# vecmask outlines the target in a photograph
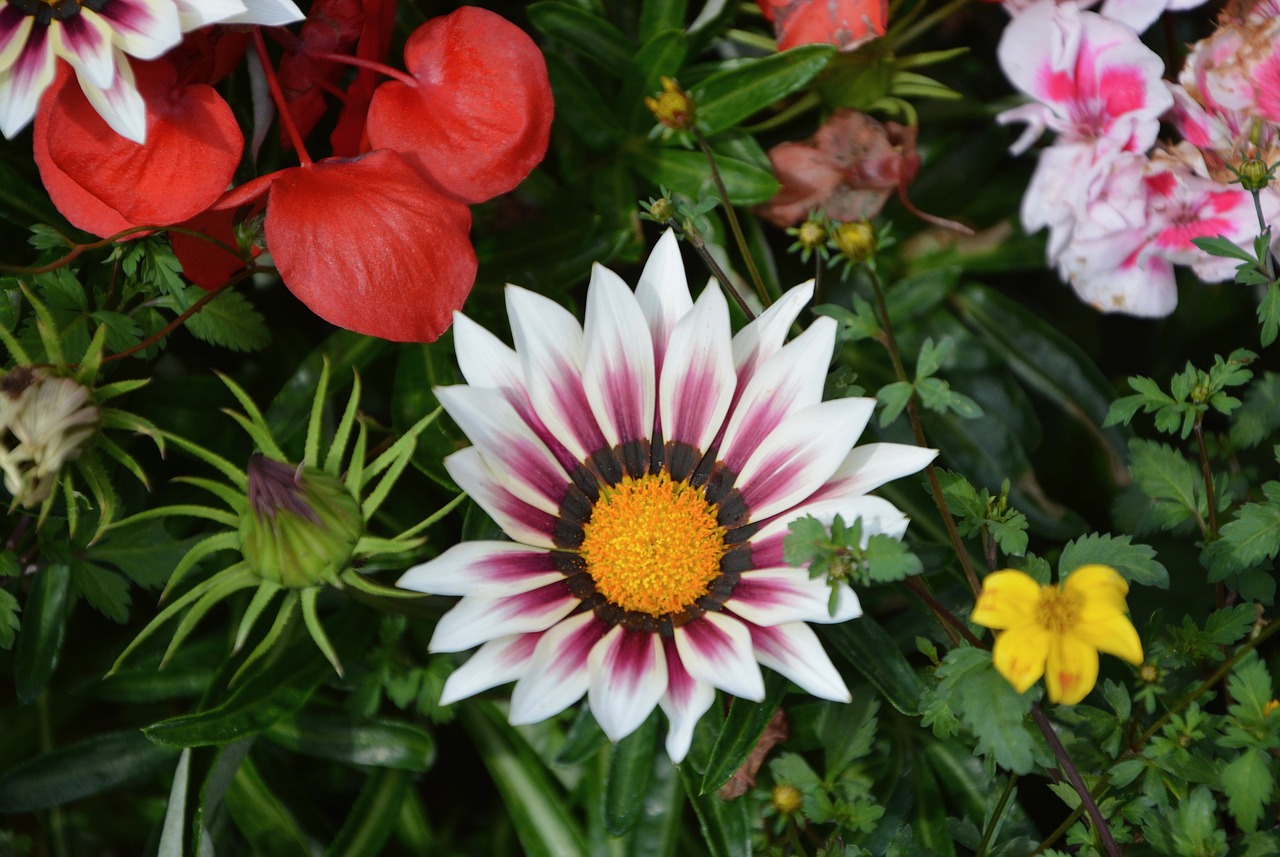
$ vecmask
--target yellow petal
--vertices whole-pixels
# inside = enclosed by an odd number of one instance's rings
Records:
[[[1015,628],[1033,623],[1042,588],[1028,574],[1015,570],[1004,570],[992,573],[984,579],[982,589],[970,618],[974,623],[993,629]]]
[[[1099,663],[1096,649],[1072,633],[1054,635],[1049,647],[1046,674],[1046,687],[1051,701],[1067,704],[1077,704],[1092,690],[1097,680]]]
[[[1004,631],[997,636],[992,652],[994,668],[1020,693],[1025,691],[1044,674],[1046,659],[1050,650],[1051,636],[1048,631],[1037,626],[1026,626]]]
[[[1126,580],[1111,567],[1100,565],[1086,565],[1078,568],[1070,573],[1063,584],[1063,590],[1079,598],[1083,610],[1087,612],[1096,607],[1102,607],[1123,613],[1127,612],[1126,596],[1129,588]]]
[[[1101,651],[1118,657],[1134,665],[1140,665],[1144,658],[1142,646],[1138,633],[1130,620],[1122,614],[1112,611],[1095,611],[1096,615],[1084,617],[1072,631],[1080,640]]]

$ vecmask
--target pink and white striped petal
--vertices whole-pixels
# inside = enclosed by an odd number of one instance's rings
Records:
[[[839,583],[835,614],[829,612],[831,590],[825,578],[810,579],[807,571],[797,568],[785,567],[781,568],[759,569],[742,573],[732,597],[725,607],[752,624],[767,627],[793,622],[837,623],[858,617],[862,612],[857,595],[845,584]]]
[[[130,56],[140,59],[153,59],[163,54],[182,41],[182,34],[178,10],[173,0],[107,0],[98,13],[110,27],[112,41],[117,48]]]
[[[678,322],[670,339],[660,382],[658,407],[665,440],[680,442],[705,451],[721,429],[736,386],[736,376],[732,363],[728,309],[725,299],[718,289],[709,287],[703,291],[691,311]]]
[[[594,418],[582,383],[582,367],[584,356],[584,334],[576,319],[567,310],[545,297],[515,286],[507,286],[506,301],[517,353],[521,358],[530,399],[535,411],[548,430],[581,462],[607,444]]]
[[[780,350],[792,325],[805,305],[811,300],[814,290],[814,281],[810,280],[788,290],[771,306],[740,330],[732,339],[732,349],[734,364],[738,374],[738,386],[740,391],[750,381],[757,367]]]
[[[752,564],[755,568],[781,567],[786,565],[783,555],[783,544],[791,522],[810,515],[829,527],[838,513],[846,526],[858,519],[862,520],[863,547],[872,534],[884,534],[900,539],[907,529],[909,518],[889,502],[877,496],[850,496],[838,498],[829,498],[796,506],[766,522],[751,538]]]
[[[645,318],[635,295],[620,277],[597,263],[593,268],[587,298],[584,335],[586,354],[582,380],[588,401],[606,440],[612,446],[650,438],[654,425],[656,389],[653,348]]]
[[[582,602],[571,593],[563,578],[531,591],[502,596],[470,595],[463,598],[439,620],[429,645],[431,652],[448,652],[463,651],[497,638],[513,634],[545,631],[567,616]]]
[[[482,326],[459,311],[455,311],[453,329],[455,354],[464,379],[473,387],[495,388],[504,392],[515,390],[524,391],[525,379],[519,358],[515,351]]]
[[[519,679],[525,672],[541,634],[531,633],[499,638],[484,644],[448,677],[441,694],[440,705],[447,705],[505,683]]]
[[[770,627],[751,626],[750,631],[756,657],[761,664],[778,672],[812,695],[837,702],[850,702],[852,697],[845,683],[832,663],[814,632],[804,623],[799,622]]]
[[[135,79],[127,57],[122,53],[115,51],[116,71],[111,86],[105,89],[98,88],[77,75],[82,90],[87,99],[107,124],[120,135],[141,144],[145,141],[146,123],[146,105],[137,89]]]
[[[33,29],[35,18],[23,11],[13,4],[6,3],[0,10],[0,71],[8,69],[17,59],[22,52]]]
[[[113,35],[111,22],[88,8],[48,29],[49,44],[54,54],[65,58],[76,71],[79,77],[98,87],[110,87],[115,75],[115,62],[113,54]],[[179,35],[175,31],[175,40],[171,44],[176,44]],[[104,9],[109,8],[111,4],[107,4]]]
[[[734,406],[719,446],[719,459],[731,472],[738,473],[749,457],[772,432],[792,413],[821,403],[826,373],[835,346],[836,322],[830,318],[820,318],[800,336],[777,351],[760,365]]]
[[[610,740],[618,741],[630,734],[645,721],[667,689],[668,675],[666,660],[659,635],[647,632],[633,632],[616,625],[589,653],[588,662],[590,677],[588,700],[594,717]]]
[[[668,229],[662,235],[648,258],[636,289],[635,295],[649,327],[655,358],[655,376],[660,377],[666,351],[671,334],[679,320],[691,311],[693,304],[682,259],[678,247],[678,240],[672,230]]]
[[[938,450],[907,444],[885,443],[872,443],[854,447],[831,478],[809,498],[809,502],[861,496],[890,481],[921,471],[937,457]]]
[[[553,537],[557,520],[556,516],[528,504],[506,489],[504,478],[495,475],[484,461],[478,448],[469,447],[452,454],[444,459],[444,465],[451,478],[515,541],[536,547],[555,548]]]
[[[535,723],[557,714],[580,699],[587,692],[590,682],[588,662],[590,652],[609,629],[608,625],[600,621],[589,611],[566,619],[542,635],[525,672],[513,690],[508,721],[514,725]]]
[[[674,632],[675,644],[684,668],[694,679],[708,683],[734,695],[759,702],[764,696],[763,678],[752,654],[750,633],[741,621],[723,614],[708,612],[698,619],[676,628]]]
[[[34,116],[39,99],[44,90],[53,82],[55,76],[56,58],[49,43],[49,27],[33,27],[11,65],[0,73],[0,132],[10,139],[29,124]]]
[[[522,500],[553,515],[558,513],[571,479],[562,466],[499,391],[466,385],[435,388],[438,400],[480,452],[492,471],[501,467],[506,475],[504,487]]]
[[[673,639],[662,639],[668,674],[667,691],[658,703],[670,721],[665,745],[668,755],[672,762],[677,764],[683,760],[690,747],[694,728],[701,717],[713,704],[716,690],[708,683],[694,679],[684,667]]]
[[[828,401],[792,413],[761,443],[739,471],[735,486],[740,492],[749,512],[749,521],[760,521],[792,507],[817,491],[836,470],[860,435],[875,407],[875,400],[867,398],[847,398]]]
[[[400,588],[437,595],[469,595],[482,593],[488,596],[503,596],[528,591],[563,578],[551,552],[509,542],[487,541],[457,543],[437,557],[408,569],[395,584]]]

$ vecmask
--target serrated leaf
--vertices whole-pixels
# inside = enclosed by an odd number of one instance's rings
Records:
[[[958,701],[961,718],[978,739],[977,751],[981,753],[991,753],[1000,766],[1019,774],[1028,773],[1034,765],[1035,738],[1026,725],[1026,717],[1031,708],[1031,698],[1018,693],[995,669],[989,652],[971,647],[963,647],[950,651],[936,673],[941,680],[938,696]]]
[[[869,578],[874,582],[894,582],[923,572],[923,565],[919,558],[913,553],[900,540],[885,534],[873,534],[868,540],[864,555],[866,568]]]
[[[1280,550],[1280,504],[1272,502],[1246,504],[1237,509],[1232,520],[1221,526],[1219,540],[1212,545],[1209,554],[1216,579],[1222,579],[1223,572],[1238,572],[1264,561],[1274,559]],[[1280,483],[1271,482],[1267,485],[1280,488]]]
[[[1227,687],[1231,698],[1235,701],[1229,708],[1232,715],[1242,720],[1261,721],[1268,716],[1266,709],[1273,695],[1271,675],[1262,659],[1252,659],[1236,666],[1228,680]]]
[[[1275,283],[1268,283],[1267,293],[1259,305],[1257,312],[1258,319],[1261,325],[1260,342],[1263,346],[1269,346],[1276,340],[1277,334],[1280,329],[1280,287]]]
[[[1148,513],[1160,529],[1173,530],[1192,520],[1201,521],[1203,485],[1199,474],[1193,464],[1180,453],[1165,445],[1149,441],[1134,439],[1129,444],[1131,474],[1136,484],[1153,502]]]
[[[882,412],[880,418],[880,426],[885,427],[892,423],[906,407],[915,392],[915,388],[909,382],[899,381],[881,387],[876,396],[882,407]]]
[[[1126,535],[1116,536],[1094,533],[1076,539],[1065,546],[1059,560],[1059,576],[1063,579],[1078,567],[1094,564],[1108,566],[1114,569],[1130,582],[1165,589],[1169,588],[1169,577],[1167,569],[1155,559],[1156,551],[1148,545],[1131,545],[1131,536]]]
[[[11,648],[16,637],[17,632],[20,627],[20,621],[18,617],[21,608],[16,598],[5,589],[0,589],[0,649],[7,650]]]
[[[92,607],[117,623],[127,622],[131,600],[128,582],[118,574],[85,561],[73,560],[71,564],[71,574],[72,582],[78,591]]]
[[[254,351],[263,348],[270,343],[270,331],[263,317],[242,293],[226,290],[211,300],[198,311],[183,322],[185,326],[197,339],[237,351]]]

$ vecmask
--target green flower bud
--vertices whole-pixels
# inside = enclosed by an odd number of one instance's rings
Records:
[[[349,564],[355,545],[363,534],[365,524],[359,503],[339,479],[317,468],[297,467],[256,454],[248,464],[248,506],[242,516],[239,529],[243,554],[253,572],[264,579],[292,589],[304,589],[324,583],[336,584],[338,576]]]
[[[832,239],[836,249],[850,261],[856,264],[868,261],[875,256],[876,248],[876,231],[870,222],[863,220],[843,223],[834,229]]]
[[[1256,158],[1250,158],[1242,163],[1236,172],[1242,187],[1246,190],[1252,192],[1265,189],[1273,178],[1272,171],[1265,163]]]

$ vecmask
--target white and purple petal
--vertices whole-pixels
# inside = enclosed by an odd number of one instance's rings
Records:
[[[780,673],[809,693],[820,698],[841,702],[851,702],[851,696],[846,685],[823,648],[815,633],[803,621],[770,627],[750,626],[750,632],[756,657],[761,664]]]
[[[48,27],[38,26],[32,28],[11,65],[0,73],[0,132],[10,139],[32,121],[41,94],[55,80],[56,58],[50,45]]]
[[[178,10],[173,0],[108,0],[101,7],[98,13],[110,28],[112,42],[118,49],[131,56],[141,59],[153,59],[163,54],[181,42],[182,36]]]
[[[681,319],[672,332],[659,386],[659,413],[665,440],[678,442],[705,451],[721,429],[736,386],[736,375],[732,363],[728,309],[725,299],[718,289],[707,287],[699,297],[692,310]]]
[[[732,353],[740,391],[750,381],[757,367],[780,350],[792,325],[805,305],[809,302],[813,295],[815,283],[811,280],[790,289],[766,310],[741,329],[732,339]]]
[[[862,612],[857,596],[845,583],[838,584],[834,614],[830,609],[831,589],[825,578],[810,578],[807,571],[796,568],[783,567],[752,570],[742,574],[726,607],[751,624],[768,627],[794,622],[838,623],[861,616]]]
[[[105,88],[110,86],[115,76],[112,26],[110,21],[89,9],[85,9],[80,13],[49,27],[48,32],[50,46],[54,54],[65,58],[76,71],[79,77],[95,86]]]
[[[678,240],[672,230],[668,229],[662,235],[648,258],[636,289],[635,295],[649,327],[655,358],[655,375],[660,377],[668,342],[677,322],[692,310],[693,304],[682,259],[678,247]]]
[[[592,410],[609,446],[650,439],[654,424],[656,391],[653,348],[645,318],[633,292],[617,275],[597,263],[593,268],[587,299],[585,329],[585,362],[581,379]]]
[[[33,29],[35,18],[13,4],[7,3],[0,8],[0,71],[4,70],[14,63],[23,50]]]
[[[77,75],[82,90],[87,99],[107,124],[120,135],[140,144],[145,141],[146,123],[146,105],[136,86],[135,79],[127,56],[117,50],[114,54],[116,62],[116,71],[110,87],[101,89]]]
[[[556,547],[553,537],[558,520],[556,516],[529,504],[505,488],[505,479],[493,473],[483,459],[478,448],[468,447],[445,457],[443,464],[451,477],[502,529],[509,537],[518,542],[536,547],[551,548]]]
[[[440,705],[447,705],[505,683],[519,679],[525,672],[541,635],[535,632],[496,639],[484,644],[463,664],[454,670],[445,682],[440,701]]]
[[[809,498],[808,502],[861,496],[888,482],[920,471],[936,458],[938,450],[919,446],[884,442],[867,444],[854,447],[830,479]]]
[[[545,631],[567,616],[580,605],[582,600],[573,595],[563,578],[530,591],[499,596],[481,595],[465,596],[439,620],[429,645],[431,652],[448,652],[463,651],[497,638],[515,634]]]
[[[742,466],[735,483],[747,508],[750,522],[762,520],[792,507],[818,490],[838,468],[861,433],[875,407],[875,400],[867,398],[846,398],[823,402],[793,413],[768,436]]]
[[[667,690],[668,680],[667,664],[659,634],[631,631],[616,625],[591,650],[587,660],[590,674],[588,702],[596,720],[610,740],[617,741],[627,736],[644,722]]]
[[[696,680],[683,666],[674,639],[662,639],[663,648],[666,660],[668,676],[667,691],[658,703],[670,721],[665,746],[672,763],[682,762],[690,747],[694,728],[701,717],[713,704],[716,690],[709,683]]]
[[[468,595],[480,593],[490,596],[498,596],[524,592],[547,584],[563,577],[552,552],[510,542],[488,541],[471,541],[454,545],[437,557],[408,569],[395,584],[400,588],[437,595]]]
[[[708,612],[701,617],[676,628],[674,632],[675,644],[684,668],[694,679],[708,683],[736,696],[757,701],[764,699],[763,677],[752,654],[750,633],[741,621],[720,613]]]
[[[571,616],[544,633],[540,639],[523,677],[518,681],[512,693],[509,720],[513,725],[536,723],[554,715],[576,702],[587,692],[590,682],[588,663],[591,650],[609,630],[609,626],[595,617],[590,611]]]

